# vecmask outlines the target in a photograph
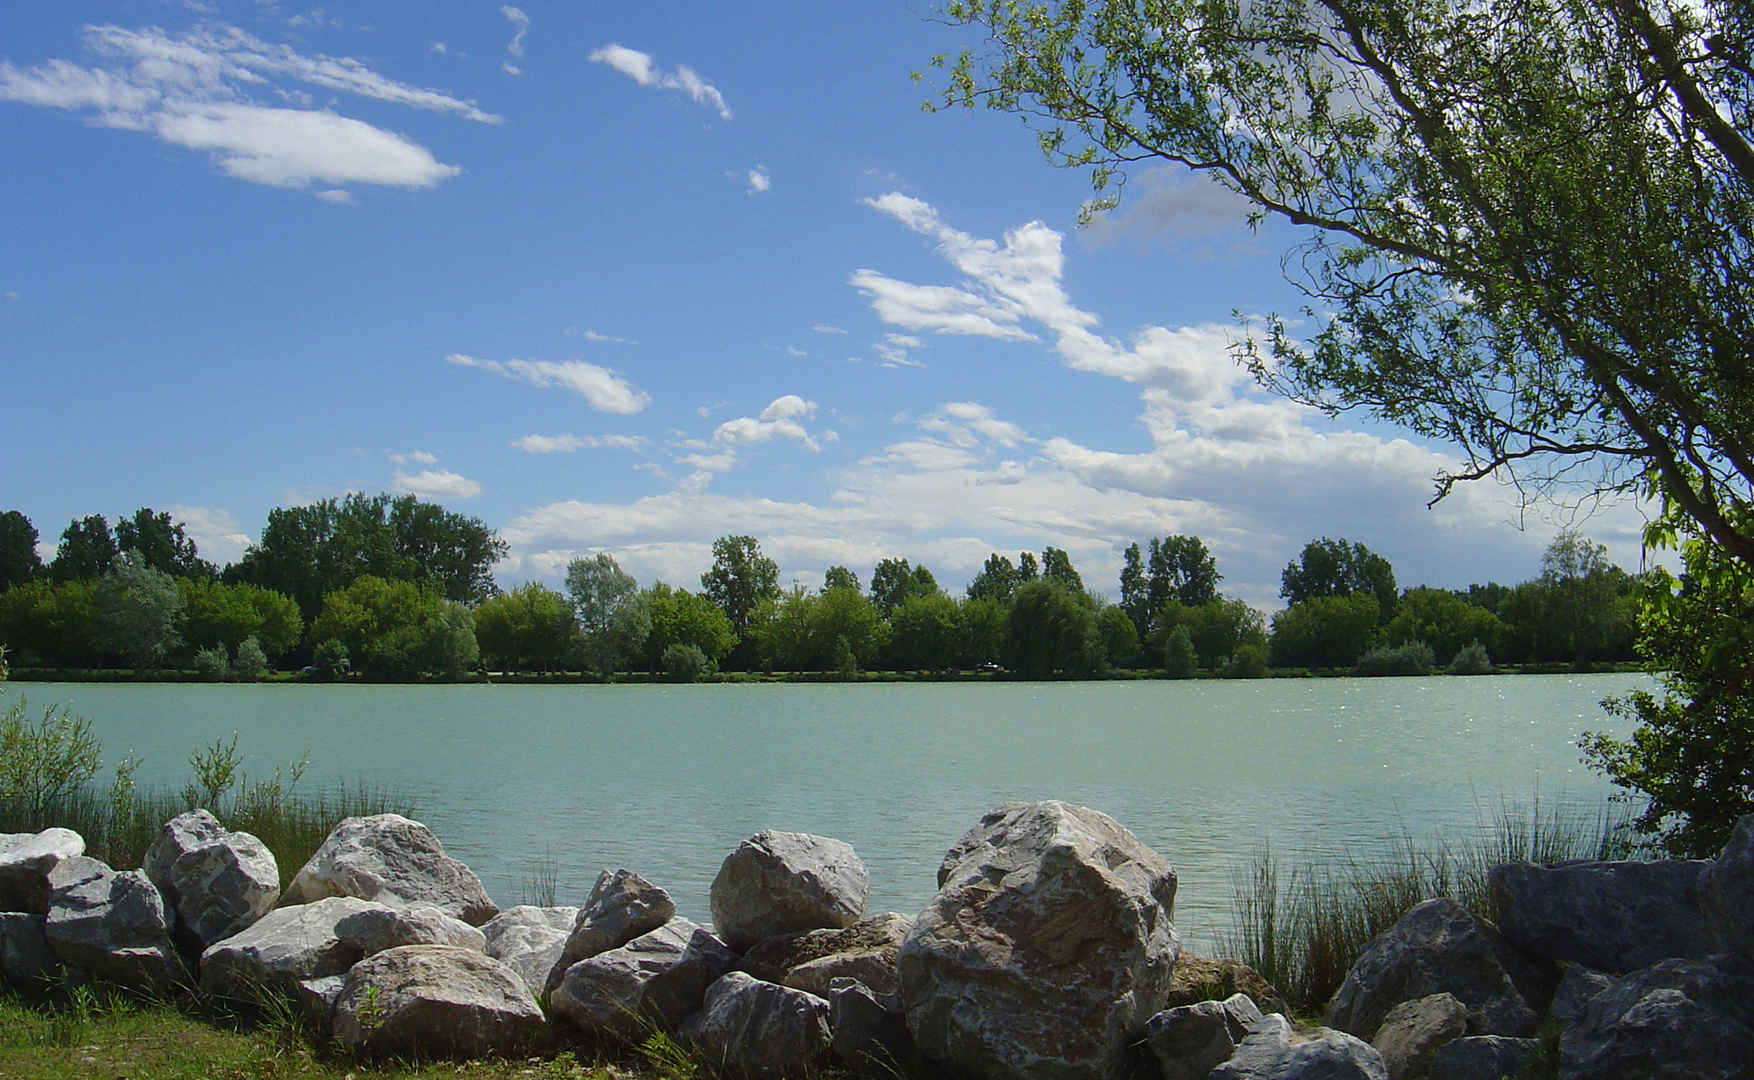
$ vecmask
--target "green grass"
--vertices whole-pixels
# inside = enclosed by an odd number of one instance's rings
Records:
[[[1642,855],[1631,834],[1632,807],[1618,806],[1605,810],[1572,804],[1543,809],[1538,795],[1527,809],[1507,804],[1479,822],[1473,835],[1420,843],[1407,833],[1397,843],[1326,859],[1304,852],[1291,867],[1271,847],[1262,846],[1250,867],[1233,882],[1232,928],[1222,941],[1227,952],[1261,973],[1301,1016],[1319,1013],[1371,939],[1392,927],[1412,906],[1440,896],[1452,897],[1488,921],[1497,921],[1486,876],[1495,864],[1526,861],[1547,864],[1571,858],[1612,859]]]

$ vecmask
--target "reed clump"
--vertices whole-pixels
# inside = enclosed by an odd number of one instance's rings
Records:
[[[1526,807],[1506,803],[1482,818],[1471,836],[1420,841],[1405,831],[1399,841],[1327,858],[1304,852],[1290,865],[1267,844],[1259,848],[1251,864],[1233,878],[1232,928],[1221,939],[1226,951],[1259,972],[1301,1016],[1318,1013],[1339,987],[1366,945],[1419,903],[1439,897],[1453,898],[1484,919],[1497,922],[1487,876],[1493,866],[1511,861],[1550,864],[1569,859],[1625,859],[1647,853],[1630,826],[1636,810],[1618,803],[1603,809],[1566,803],[1543,810],[1538,796]]]

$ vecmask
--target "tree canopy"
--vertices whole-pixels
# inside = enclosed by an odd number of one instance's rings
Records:
[[[1391,563],[1362,545],[1343,539],[1337,541],[1324,537],[1305,545],[1298,559],[1287,565],[1282,574],[1281,596],[1290,605],[1317,598],[1365,593],[1373,596],[1379,605],[1380,619],[1385,623],[1392,615],[1399,596]]]
[[[43,569],[37,552],[38,532],[27,516],[15,509],[0,513],[0,590],[29,581],[39,575]]]

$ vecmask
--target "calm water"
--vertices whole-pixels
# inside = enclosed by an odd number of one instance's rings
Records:
[[[761,827],[812,832],[851,842],[872,872],[871,910],[917,911],[931,895],[937,859],[983,812],[1004,800],[1058,798],[1105,810],[1170,859],[1180,874],[1177,927],[1197,947],[1229,925],[1230,873],[1269,838],[1278,852],[1340,851],[1391,838],[1470,831],[1505,799],[1602,799],[1609,786],[1579,764],[1576,738],[1583,730],[1624,731],[1597,702],[1649,681],[1638,675],[1352,680],[942,684],[499,687],[12,684],[34,702],[62,701],[91,720],[110,758],[130,749],[144,758],[142,782],[181,785],[189,751],[235,731],[252,771],[311,755],[306,787],[363,779],[406,791],[451,852],[474,867],[503,906],[519,900],[523,881],[546,852],[559,865],[561,903],[577,903],[600,867],[628,866],[669,889],[683,914],[705,920],[709,884],[724,854]]]

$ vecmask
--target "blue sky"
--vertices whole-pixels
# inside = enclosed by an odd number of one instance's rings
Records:
[[[336,4],[315,8],[256,0],[141,0],[0,7],[0,361],[10,422],[0,429],[0,507],[24,510],[50,547],[72,516],[156,507],[183,517],[210,559],[235,559],[272,507],[357,490],[411,492],[485,519],[512,543],[501,581],[556,580],[569,557],[606,549],[641,580],[696,584],[717,535],[754,533],[790,580],[812,585],[836,562],[867,576],[884,555],[924,562],[954,591],[995,551],[1066,547],[1090,583],[1112,593],[1124,545],[1175,532],[1205,537],[1233,594],[1274,607],[1280,569],[1312,537],[1344,535],[1389,557],[1402,584],[1526,579],[1562,515],[1516,520],[1504,487],[1476,484],[1429,511],[1430,478],[1452,454],[1356,416],[1332,422],[1257,390],[1227,356],[1242,314],[1295,313],[1301,300],[1279,271],[1295,231],[1270,224],[1254,235],[1222,189],[1166,167],[1134,173],[1118,208],[1079,230],[1087,177],[1047,166],[1018,118],[990,112],[925,113],[934,57],[974,40],[931,19],[926,3]],[[1624,505],[1582,523],[1624,566],[1637,566],[1637,511]]]

